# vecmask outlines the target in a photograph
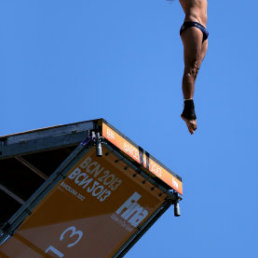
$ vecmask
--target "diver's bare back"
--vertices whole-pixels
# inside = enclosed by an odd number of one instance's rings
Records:
[[[207,0],[179,0],[182,7],[185,13],[185,21],[193,21],[198,22],[205,26],[207,25]]]

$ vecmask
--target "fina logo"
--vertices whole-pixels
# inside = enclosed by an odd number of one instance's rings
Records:
[[[137,227],[143,220],[148,215],[148,211],[146,210],[137,203],[137,202],[141,197],[141,195],[139,193],[135,192],[116,212],[117,215],[119,215],[130,224],[134,227]]]

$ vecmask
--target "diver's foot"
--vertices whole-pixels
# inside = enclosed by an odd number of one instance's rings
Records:
[[[190,133],[193,134],[194,132],[197,128],[197,121],[196,119],[192,119],[190,120],[181,115],[181,117],[185,122],[187,126]]]

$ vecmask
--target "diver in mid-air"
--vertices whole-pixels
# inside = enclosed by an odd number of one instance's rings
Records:
[[[185,121],[187,126],[190,133],[193,134],[197,127],[196,117],[193,98],[194,95],[195,81],[202,62],[206,54],[208,46],[208,36],[209,34],[206,28],[207,22],[207,0],[179,0],[182,7],[185,13],[185,17],[184,22],[180,30],[180,34],[184,47],[184,71],[182,83],[182,87],[184,99],[184,108],[181,117]]]

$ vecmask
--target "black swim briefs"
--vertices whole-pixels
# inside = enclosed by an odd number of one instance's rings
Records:
[[[186,22],[185,21],[181,27],[180,31],[180,35],[187,29],[191,27],[195,27],[201,30],[203,34],[203,39],[202,43],[203,42],[208,39],[209,33],[205,27],[201,24],[197,22],[189,21]]]

